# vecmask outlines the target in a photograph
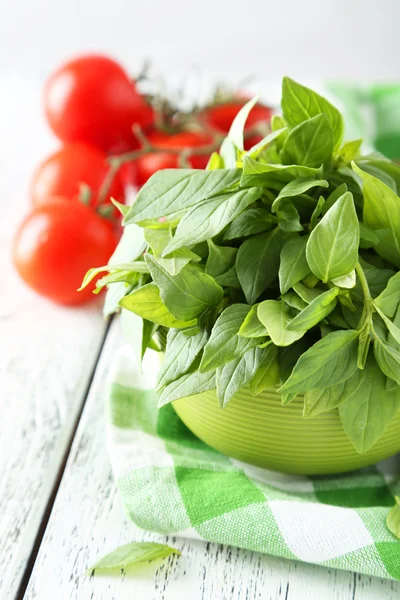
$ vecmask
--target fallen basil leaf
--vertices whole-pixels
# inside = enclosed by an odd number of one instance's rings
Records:
[[[121,569],[139,563],[150,561],[167,557],[174,554],[181,556],[181,551],[163,544],[152,542],[138,542],[128,544],[121,546],[105,556],[87,570],[86,574],[90,575],[94,572],[106,572],[116,568]]]

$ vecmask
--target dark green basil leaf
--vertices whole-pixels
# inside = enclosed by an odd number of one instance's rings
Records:
[[[357,349],[359,332],[354,330],[337,331],[327,335],[315,344],[300,357],[291,375],[279,391],[283,394],[292,393],[304,393],[311,389],[329,387],[342,382],[349,378],[357,369]]]
[[[347,185],[346,183],[342,183],[336,187],[336,185],[332,192],[328,197],[325,202],[325,203],[322,208],[322,215],[325,215],[327,211],[331,208],[338,199],[342,197],[347,190]]]
[[[169,310],[160,297],[160,291],[156,284],[150,283],[136,289],[130,294],[120,300],[120,306],[136,314],[145,319],[162,326],[176,328],[185,328],[193,325],[197,322],[195,318],[185,320],[177,318]]]
[[[198,243],[214,237],[250,205],[260,197],[262,193],[262,189],[257,187],[225,194],[217,195],[194,206],[184,215],[177,228],[174,236],[165,249],[162,256],[165,256],[180,248],[187,246],[193,246]]]
[[[396,349],[377,336],[376,335],[373,346],[375,358],[382,372],[388,377],[393,380],[400,386],[400,352]]]
[[[305,179],[299,178],[289,182],[288,184],[284,186],[275,200],[272,205],[272,212],[276,212],[279,206],[283,199],[296,197],[300,196],[311,189],[315,187],[322,187],[327,188],[329,185],[327,181],[322,179]]]
[[[279,206],[277,211],[278,225],[281,230],[288,233],[302,231],[303,227],[300,222],[300,217],[298,212],[296,208],[293,204],[289,203],[281,203]]]
[[[233,220],[228,226],[224,234],[224,240],[230,240],[248,236],[270,230],[273,226],[276,219],[272,217],[269,211],[263,208],[250,208]]]
[[[287,346],[293,343],[304,335],[306,328],[302,331],[292,331],[288,329],[288,325],[292,318],[288,314],[283,301],[267,300],[260,303],[258,307],[257,314],[260,321],[266,328],[271,339],[276,346]]]
[[[384,290],[380,294],[374,301],[375,305],[380,309],[381,309],[384,314],[390,318],[393,318],[397,310],[398,306],[400,302],[400,271],[390,278]]]
[[[360,247],[366,249],[370,248],[374,246],[379,243],[379,237],[375,234],[373,230],[368,227],[363,223],[360,223]]]
[[[241,289],[240,283],[238,279],[235,266],[232,266],[227,272],[222,274],[215,277],[216,282],[222,286],[230,287],[232,288]]]
[[[373,301],[373,305],[375,309],[384,322],[390,334],[394,341],[398,344],[400,344],[400,328],[385,315],[380,309],[378,305],[374,302]]]
[[[336,297],[339,292],[339,288],[335,287],[321,294],[316,298],[306,307],[288,323],[287,328],[291,331],[305,331],[313,327],[326,317],[333,311],[337,304]]]
[[[157,390],[163,387],[167,384],[187,373],[196,358],[205,345],[208,337],[206,330],[201,330],[196,334],[192,336],[188,336],[184,333],[176,329],[169,329],[167,337],[167,342],[164,360],[159,371],[157,378]]]
[[[226,405],[237,392],[250,382],[255,375],[261,363],[265,350],[256,347],[249,350],[241,357],[227,363],[217,369],[216,379],[217,395],[221,407],[225,407]]]
[[[319,167],[323,164],[327,164],[331,161],[334,145],[333,132],[326,114],[319,114],[299,124],[290,131],[283,146],[282,155],[283,164],[294,164],[303,165],[311,167]]]
[[[205,373],[200,372],[192,365],[193,371],[185,374],[164,386],[159,396],[158,407],[160,408],[165,405],[176,400],[205,392],[216,388],[216,376],[215,371],[209,371]]]
[[[285,240],[285,235],[277,228],[272,231],[259,234],[246,240],[240,247],[237,255],[236,264],[236,270],[238,278],[248,303],[253,304],[266,288],[272,284],[276,279],[278,275],[280,253]]]
[[[307,237],[298,237],[287,241],[282,250],[280,258],[279,275],[279,281],[281,293],[284,294],[295,284],[311,273],[306,257],[306,252]]]
[[[250,393],[255,396],[270,388],[275,388],[280,382],[278,356],[278,349],[272,343],[265,348],[261,362],[254,376],[250,382]]]
[[[152,277],[159,289],[161,299],[170,312],[178,319],[189,321],[194,319],[206,310],[215,307],[219,305],[223,296],[223,289],[217,284],[213,278],[190,265],[186,265],[177,276],[172,276],[159,264],[153,256],[147,253],[145,259],[148,266]],[[149,314],[146,318],[152,320]]]
[[[311,233],[306,248],[306,255],[308,263],[313,273],[325,283],[335,278],[347,275],[354,269],[358,259],[359,235],[359,224],[351,192],[346,192],[329,210]]]
[[[211,370],[221,366],[234,359],[242,356],[251,348],[258,344],[258,339],[246,339],[238,335],[239,329],[250,309],[249,305],[241,304],[233,304],[224,310],[215,323],[208,341],[205,347],[199,369],[203,372]]]
[[[105,573],[111,570],[118,569],[118,574],[120,574],[120,569],[128,567],[138,563],[145,562],[168,557],[173,554],[180,556],[180,551],[166,545],[153,542],[136,542],[121,546],[105,556],[87,570],[87,575],[91,575],[94,571],[96,572]]]
[[[359,175],[363,182],[364,205],[363,218],[365,224],[373,230],[379,239],[379,243],[375,247],[376,251],[385,259],[400,267],[400,199],[394,192],[378,179],[368,174],[353,164],[354,171]]]
[[[339,407],[339,413],[343,428],[358,452],[362,453],[368,451],[380,437],[393,417],[400,405],[400,395],[398,391],[387,392],[386,387],[386,378],[372,357],[369,357],[365,368],[360,376],[362,380],[354,394]]]
[[[240,169],[220,169],[211,171],[186,169],[166,169],[155,173],[141,189],[124,220],[124,224],[140,223],[176,214],[198,204],[198,203],[229,189],[239,181],[241,173]]]
[[[343,118],[340,112],[324,98],[317,93],[289,78],[285,77],[282,84],[282,106],[283,116],[287,124],[292,128],[309,119],[318,115],[322,114],[326,115],[333,132],[335,148],[339,147],[343,138],[344,128]]]
[[[237,253],[237,248],[224,246],[217,246],[211,239],[207,241],[209,249],[209,254],[207,260],[205,272],[214,278],[225,273],[234,266]]]

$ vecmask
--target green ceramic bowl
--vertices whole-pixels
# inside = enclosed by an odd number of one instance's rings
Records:
[[[367,466],[400,452],[400,411],[390,424],[384,434],[371,450],[364,454],[358,454],[342,429],[337,409],[306,420],[302,415],[303,401],[299,397],[284,408],[281,404],[281,396],[274,390],[267,390],[258,396],[252,397],[249,390],[244,389],[232,399],[225,409],[221,409],[217,401],[215,390],[175,401],[173,405],[180,418],[195,435],[210,446],[226,455],[257,466],[293,474],[327,474],[343,472]]]

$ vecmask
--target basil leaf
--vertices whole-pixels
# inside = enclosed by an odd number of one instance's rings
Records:
[[[284,232],[298,232],[303,230],[303,227],[300,222],[300,218],[299,214],[297,210],[293,204],[286,203],[286,204],[281,203],[277,211],[278,223],[279,228]]]
[[[369,227],[374,230],[379,239],[379,243],[375,245],[376,252],[385,259],[400,267],[400,201],[398,196],[394,192],[378,179],[366,173],[353,164],[353,169],[361,178],[363,182],[364,207],[363,214],[364,223]]]
[[[265,337],[269,335],[265,327],[260,321],[257,314],[258,308],[258,304],[252,306],[250,310],[247,314],[238,332],[239,336],[246,338],[256,338]]]
[[[389,512],[386,518],[386,523],[387,527],[392,534],[400,540],[400,497],[396,496],[395,499],[396,502]]]
[[[277,197],[273,203],[271,208],[272,212],[276,212],[279,206],[283,199],[296,197],[301,195],[315,187],[322,187],[327,188],[329,185],[327,181],[321,179],[317,180],[313,179],[307,179],[297,178],[290,182],[286,185],[282,189]]]
[[[354,394],[339,407],[339,414],[345,432],[359,453],[366,452],[373,446],[383,433],[399,407],[400,399],[400,393],[395,391],[390,392],[386,391],[386,378],[372,357],[369,357],[365,368],[362,372],[362,381]]]
[[[236,269],[238,278],[248,303],[253,304],[266,288],[274,282],[278,275],[280,253],[284,243],[285,235],[277,228],[272,231],[259,234],[246,240],[239,248],[236,261]]]
[[[234,219],[228,226],[224,234],[224,240],[230,240],[245,237],[266,231],[271,229],[275,220],[270,214],[268,210],[261,208],[250,208]]]
[[[338,331],[328,334],[305,352],[298,360],[291,375],[282,387],[278,391],[283,394],[292,393],[304,393],[311,389],[331,386],[342,382],[349,378],[357,369],[357,348],[359,332],[354,330]]]
[[[340,290],[336,287],[321,294],[316,298],[287,324],[287,328],[291,331],[305,331],[313,327],[326,317],[333,311],[337,304],[336,297]]]
[[[234,288],[241,289],[240,283],[238,279],[235,266],[234,266],[226,272],[222,274],[215,277],[216,282],[222,286]]]
[[[354,160],[359,156],[359,152],[363,142],[362,138],[355,140],[349,141],[343,144],[343,145],[338,152],[338,158],[344,162],[349,163]]]
[[[343,183],[337,186],[328,197],[325,202],[325,203],[322,208],[322,215],[325,215],[328,210],[333,206],[338,199],[342,197],[347,190],[348,189],[346,183]]]
[[[107,572],[114,569],[121,569],[138,563],[145,562],[168,557],[173,554],[180,556],[180,551],[166,545],[153,542],[137,542],[121,546],[105,556],[88,569],[86,574],[90,575],[94,572]]]
[[[217,396],[221,407],[224,408],[234,395],[250,382],[256,373],[260,365],[265,350],[255,347],[246,352],[243,356],[227,363],[217,369],[216,378]]]
[[[249,155],[245,155],[243,159],[243,173],[241,179],[241,186],[246,187],[257,186],[268,187],[269,182],[274,181],[286,183],[299,178],[313,178],[320,179],[322,172],[322,168],[315,168],[299,165],[284,165],[275,163],[271,164],[263,163],[252,159]]]
[[[327,388],[323,388],[308,390],[305,394],[303,417],[312,417],[325,412],[335,409],[346,401],[351,395],[355,393],[362,382],[363,378],[363,373],[359,368],[346,381]]]
[[[398,336],[394,337],[389,330],[388,341],[389,344],[397,350],[400,351],[400,344],[396,341]],[[398,329],[400,329],[400,303],[399,305],[394,318],[393,323],[397,328]]]
[[[257,102],[259,98],[254,97],[245,104],[239,111],[235,117],[231,125],[228,135],[228,137],[239,150],[244,150],[244,128],[248,117],[251,111]]]
[[[152,175],[146,184],[142,187],[124,220],[124,224],[137,223],[142,223],[147,220],[152,220],[178,213],[228,189],[239,181],[241,173],[240,169],[221,169],[212,171],[185,169],[165,169]]]
[[[190,262],[200,262],[202,258],[187,248],[181,248],[169,254],[167,258],[162,258],[162,255],[165,249],[172,239],[172,232],[168,229],[161,230],[147,229],[145,231],[145,238],[153,251],[158,263],[172,275],[176,275]]]
[[[222,230],[251,204],[261,196],[262,192],[262,188],[251,188],[246,190],[241,190],[234,193],[224,194],[215,196],[191,208],[184,216],[178,226],[174,237],[164,250],[163,256],[185,246],[192,246],[215,236]]]
[[[234,266],[237,253],[237,248],[225,246],[217,246],[211,239],[207,241],[209,249],[209,254],[207,260],[205,272],[214,278],[225,273]]]
[[[374,166],[369,163],[362,163],[362,170],[379,180],[392,190],[397,195],[397,188],[396,183],[393,178],[384,171]]]
[[[397,193],[400,192],[400,169],[399,165],[383,157],[384,156],[378,157],[372,155],[364,157],[355,163],[362,169],[367,170],[365,167],[368,165],[370,167],[372,166],[388,174],[396,183]]]
[[[145,259],[150,271],[152,278],[160,290],[160,295],[161,299],[170,312],[178,319],[186,321],[190,321],[194,319],[207,309],[215,307],[219,305],[223,296],[223,289],[217,284],[213,278],[190,265],[186,265],[177,276],[172,276],[159,264],[153,256],[147,253]],[[150,316],[146,317],[151,320]]]
[[[163,303],[160,296],[160,292],[157,286],[153,283],[149,283],[135,290],[130,294],[120,300],[120,306],[152,322],[166,327],[181,328],[188,327],[196,323],[196,319],[192,319],[182,320],[174,316]]]
[[[324,114],[327,118],[332,129],[335,144],[335,148],[339,147],[343,138],[344,128],[343,118],[340,112],[324,98],[315,92],[287,77],[284,77],[282,85],[282,106],[283,116],[286,122],[292,128],[307,120],[320,114]]]
[[[208,336],[206,330],[201,330],[196,334],[191,337],[176,329],[169,329],[167,337],[167,342],[164,361],[162,364],[157,377],[157,389],[161,388],[187,372],[200,352],[206,344]]]
[[[224,167],[224,163],[223,158],[217,153],[219,152],[213,152],[210,156],[209,160],[206,166],[206,170],[212,170],[223,169]]]
[[[378,337],[375,337],[374,344],[374,356],[382,372],[388,377],[393,380],[400,386],[400,352]]]
[[[298,361],[301,355],[306,351],[309,346],[308,341],[304,338],[302,338],[290,346],[282,347],[278,348],[279,365],[279,369],[281,384],[288,380],[293,371],[294,367]]]
[[[235,169],[237,162],[237,149],[235,145],[232,140],[227,136],[223,141],[220,148],[219,153],[223,161],[225,168]]]
[[[250,382],[250,391],[252,395],[256,396],[265,390],[270,388],[274,388],[280,383],[278,356],[278,348],[271,343],[265,350],[259,366],[254,376]]]
[[[299,124],[290,131],[283,146],[282,155],[282,161],[286,164],[292,164],[303,165],[316,168],[324,164],[329,163],[332,157],[334,142],[332,129],[328,120],[325,114],[319,114]]]
[[[298,295],[299,295],[302,300],[308,304],[312,302],[322,294],[324,290],[316,287],[312,288],[307,287],[307,286],[300,282],[293,284],[293,288]]]
[[[379,237],[375,234],[373,230],[368,227],[363,223],[360,223],[360,247],[366,249],[370,248],[374,246],[379,243]]]
[[[332,279],[332,283],[337,286],[342,288],[349,289],[353,288],[356,284],[356,273],[354,268],[348,275],[346,275]]]
[[[283,301],[267,300],[259,304],[257,314],[260,321],[266,328],[270,337],[276,346],[288,346],[303,336],[306,330],[300,331],[292,331],[288,329],[288,325],[291,320],[285,309],[285,304]]]
[[[384,322],[391,336],[397,344],[400,344],[400,330],[395,323],[392,322],[379,308],[374,302],[373,304],[378,313]]]
[[[286,304],[287,304],[291,307],[296,309],[297,311],[301,311],[309,305],[293,290],[291,290],[285,294],[282,295],[282,298]]]
[[[159,408],[176,400],[205,392],[216,388],[216,376],[215,371],[211,371],[204,373],[194,369],[196,368],[192,365],[193,371],[185,374],[164,386],[159,396],[158,407]]]
[[[318,200],[317,204],[312,214],[310,219],[309,230],[310,232],[314,229],[318,222],[318,218],[321,216],[325,202],[324,196],[320,196]]]
[[[295,284],[311,273],[306,257],[306,251],[307,237],[298,237],[287,241],[284,246],[280,255],[279,278],[279,282],[281,293],[284,294]]]
[[[262,151],[273,141],[279,137],[286,132],[286,127],[282,126],[281,128],[274,130],[266,136],[263,139],[248,150],[247,154],[253,158],[257,158],[261,151]]]
[[[160,351],[160,348],[156,344],[152,338],[160,326],[152,322],[142,318],[142,333],[141,354],[141,359],[142,361],[147,349],[150,348],[156,351]]]
[[[306,248],[306,257],[312,272],[324,282],[349,274],[354,269],[358,259],[359,235],[359,224],[351,192],[346,192],[329,210],[311,233]]]
[[[389,318],[393,318],[396,312],[398,306],[400,302],[400,271],[393,276],[389,280],[386,287],[374,301],[374,304],[386,314]]]
[[[234,359],[242,356],[251,348],[258,344],[258,339],[246,339],[238,335],[239,330],[246,316],[250,309],[250,307],[244,304],[233,304],[224,310],[215,323],[208,341],[204,349],[199,369],[202,372],[206,372],[221,366]]]

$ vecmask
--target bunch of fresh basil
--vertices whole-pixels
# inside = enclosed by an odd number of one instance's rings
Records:
[[[270,135],[246,152],[243,146],[243,125],[255,101],[249,102],[237,116],[219,154],[213,153],[206,170],[167,170],[156,173],[140,191],[134,204],[124,210],[125,231],[120,244],[97,288],[107,285],[106,313],[121,307],[126,316],[129,310],[142,318],[142,356],[148,346],[159,350],[157,332],[168,330],[164,362],[159,374],[160,405],[215,388],[222,408],[242,388],[247,385],[255,396],[267,388],[278,387],[284,405],[303,394],[305,418],[338,408],[344,430],[359,452],[365,452],[378,440],[400,406],[400,201],[400,167],[378,154],[360,155],[361,139],[343,143],[344,125],[341,113],[322,96],[286,77],[282,89],[282,116],[273,116]],[[100,271],[96,268],[87,275],[87,282]]]

